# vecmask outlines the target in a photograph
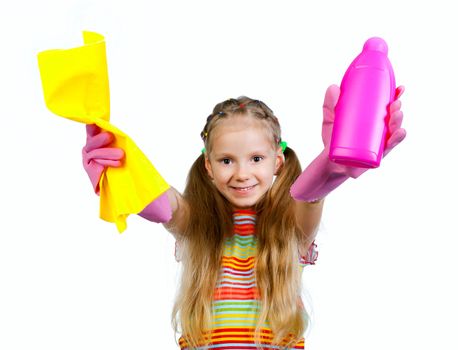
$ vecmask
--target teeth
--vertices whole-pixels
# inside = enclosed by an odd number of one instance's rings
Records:
[[[254,187],[252,186],[248,187],[235,187],[236,190],[243,191],[247,191],[251,189],[252,188]]]

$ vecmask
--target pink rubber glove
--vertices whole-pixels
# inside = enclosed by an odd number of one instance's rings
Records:
[[[340,93],[340,88],[336,85],[330,85],[326,92],[323,107],[323,114],[322,137],[324,146],[324,150],[318,155],[302,173],[291,187],[290,192],[294,199],[309,202],[313,202],[323,198],[349,178],[357,178],[369,169],[363,168],[351,167],[335,163],[329,160],[329,149],[335,113],[335,109]],[[399,86],[396,90],[395,100],[390,104],[389,109],[388,137],[383,157],[384,157],[406,137],[406,131],[401,126],[403,118],[403,114],[401,110],[401,102],[399,99],[404,91],[404,86]]]
[[[106,166],[119,167],[122,165],[122,160],[124,157],[124,151],[118,148],[104,147],[110,145],[114,139],[112,134],[101,130],[96,124],[88,124],[86,127],[86,132],[87,136],[86,143],[82,150],[83,166],[88,175],[96,194],[99,194],[99,182],[102,174]]]
[[[95,193],[99,195],[99,182],[102,174],[106,167],[118,167],[122,166],[122,161],[125,155],[123,150],[119,148],[108,147],[113,141],[114,137],[111,133],[103,131],[95,124],[86,125],[87,139],[86,143],[82,151],[83,165],[89,177],[94,189]],[[164,223],[169,221],[172,216],[172,210],[166,192],[147,205],[138,215],[148,220],[158,223]]]
[[[158,223],[166,223],[170,221],[172,217],[172,209],[167,195],[167,191],[153,201],[142,210],[138,215],[150,221]]]

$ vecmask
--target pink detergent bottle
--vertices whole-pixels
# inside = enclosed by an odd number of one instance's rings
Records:
[[[375,168],[379,166],[383,153],[386,139],[388,108],[390,103],[394,100],[396,87],[394,73],[390,62],[387,56],[388,47],[384,40],[374,36],[365,42],[362,52],[356,57],[348,68],[341,82],[341,93],[335,109],[335,118],[330,146],[329,158],[336,163],[363,168]]]

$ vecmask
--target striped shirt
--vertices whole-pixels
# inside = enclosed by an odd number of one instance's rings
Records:
[[[255,233],[256,213],[251,210],[238,210],[233,213],[234,225],[234,234],[225,241],[222,263],[221,274],[214,294],[213,309],[213,322],[210,345],[206,349],[217,349],[221,350],[232,349],[256,349],[254,338],[254,333],[260,309],[260,304],[258,292],[255,281],[255,275],[256,237]],[[279,349],[280,347],[271,345],[273,334],[267,323],[261,327],[263,349]],[[301,270],[305,265],[314,264],[317,257],[316,245],[312,244],[306,256],[300,256],[300,266]],[[178,341],[182,350],[188,349],[186,342],[182,336]],[[304,342],[302,338],[292,349],[304,349]]]

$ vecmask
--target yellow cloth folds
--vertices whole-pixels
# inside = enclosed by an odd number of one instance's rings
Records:
[[[135,144],[132,139],[109,122],[110,114],[109,87],[105,43],[104,37],[98,33],[90,32],[83,32],[84,46],[62,50],[49,50],[38,53],[38,61],[46,105],[50,111],[58,115],[81,123],[97,125],[115,136],[114,147],[122,148],[125,152],[124,166],[118,168],[108,167],[102,175],[99,185],[100,191],[100,217],[106,221],[115,223],[120,234],[126,229],[126,220],[129,214],[135,214],[141,211],[151,202],[167,190],[169,186],[142,152]]]

